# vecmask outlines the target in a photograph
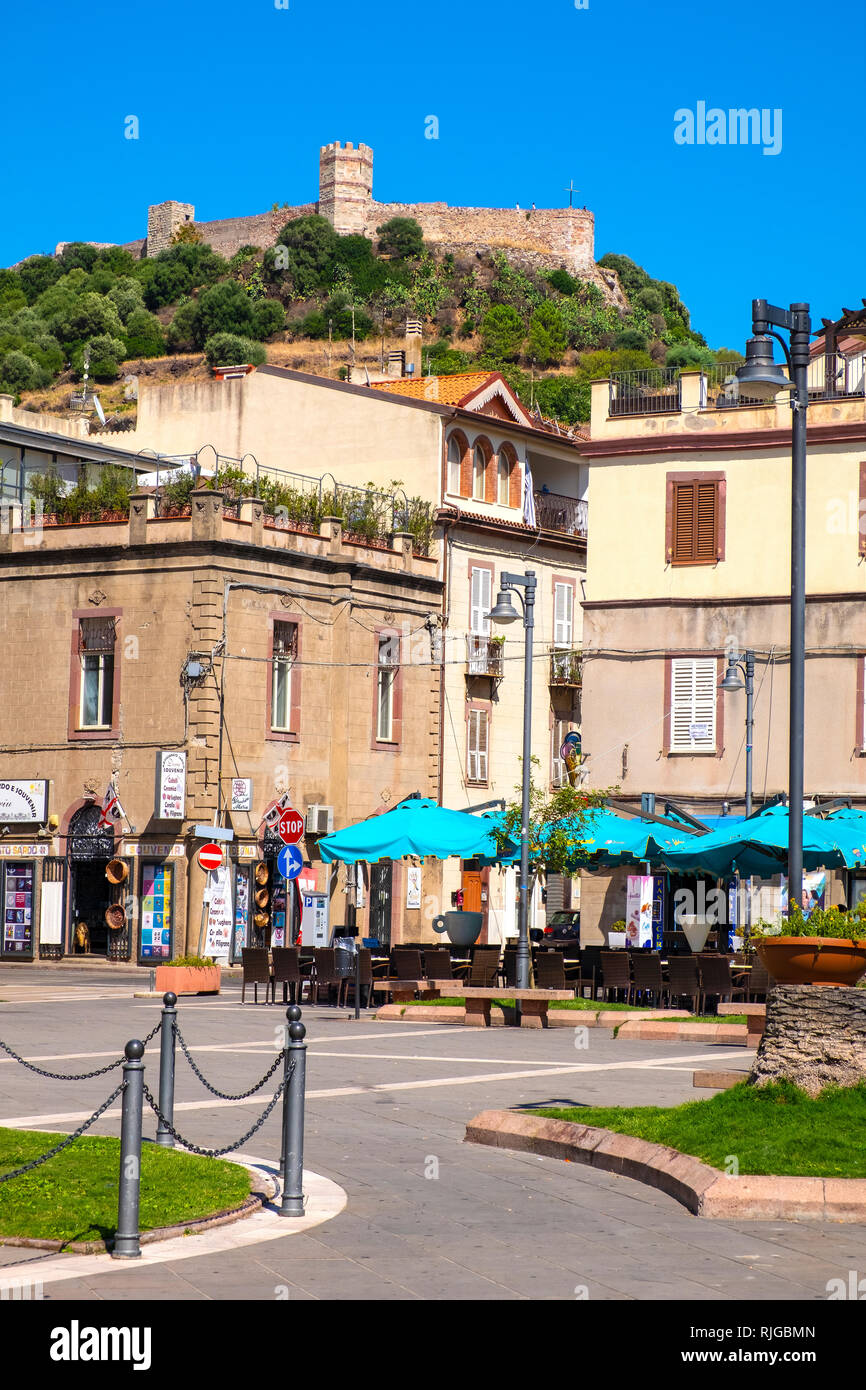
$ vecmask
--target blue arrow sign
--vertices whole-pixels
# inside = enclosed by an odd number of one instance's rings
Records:
[[[302,853],[296,845],[286,845],[280,852],[277,858],[277,864],[278,870],[282,876],[290,880],[296,879],[302,871],[304,862]]]

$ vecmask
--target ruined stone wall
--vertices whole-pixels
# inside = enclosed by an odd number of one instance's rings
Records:
[[[585,272],[594,265],[594,215],[585,209],[496,209],[476,207],[450,207],[446,203],[402,204],[371,202],[365,235],[375,237],[376,227],[395,217],[414,218],[421,227],[425,238],[440,249],[475,249],[484,246],[538,258],[538,263],[549,269],[551,258],[574,273]]]
[[[176,232],[185,224],[194,222],[195,210],[193,205],[170,200],[158,205],[148,207],[147,238],[147,253],[151,258],[169,247]]]

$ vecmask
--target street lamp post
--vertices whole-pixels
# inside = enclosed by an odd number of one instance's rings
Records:
[[[752,301],[752,330],[755,335],[747,344],[746,361],[736,374],[746,393],[769,401],[781,390],[791,391],[792,427],[791,597],[790,622],[789,824],[788,861],[788,906],[802,901],[803,847],[804,757],[806,461],[809,345],[811,322],[808,303],[794,303],[786,310],[769,304],[765,299]],[[789,370],[789,379],[773,362],[771,337],[781,342]],[[785,329],[789,335],[790,349],[784,338],[775,328]]]
[[[753,715],[755,654],[751,650],[746,652],[743,661],[738,661],[734,655],[729,655],[726,673],[720,687],[725,692],[735,692],[745,689],[746,697],[746,763],[745,774],[746,786],[745,797],[747,818],[752,815],[752,764],[754,719]],[[744,677],[740,679],[739,671]]]
[[[535,571],[527,570],[523,576],[504,572],[500,576],[500,587],[496,604],[489,614],[491,622],[506,624],[516,621],[521,615],[511,602],[510,593],[515,591],[521,599],[525,644],[524,667],[523,754],[522,763],[521,792],[520,879],[518,909],[517,984],[518,989],[529,988],[530,956],[528,929],[529,847],[528,843],[530,803],[531,765],[532,658],[535,600],[537,581]]]

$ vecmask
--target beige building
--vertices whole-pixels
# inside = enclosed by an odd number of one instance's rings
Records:
[[[791,473],[791,410],[786,398],[762,407],[740,399],[734,378],[717,368],[710,372],[626,374],[593,384],[592,439],[582,450],[590,464],[592,517],[584,614],[584,746],[592,786],[617,786],[638,807],[642,793],[655,793],[660,814],[668,798],[697,815],[744,810],[745,695],[719,691],[729,655],[755,651],[754,793],[756,806],[787,788]],[[805,788],[808,798],[844,796],[866,801],[866,678],[866,411],[861,374],[826,372],[823,357],[810,368],[806,588]],[[583,876],[583,940],[603,940],[605,927],[625,915],[625,872]],[[839,889],[859,895],[858,884]]]
[[[317,838],[329,827],[385,809],[412,791],[436,795],[439,673],[430,646],[412,662],[401,660],[403,633],[435,629],[443,602],[437,560],[415,552],[410,535],[374,541],[345,537],[338,522],[324,521],[316,533],[265,517],[261,502],[227,503],[221,493],[204,489],[177,511],[156,513],[153,493],[133,496],[130,515],[61,525],[44,516],[33,526],[7,505],[0,530],[0,633],[5,654],[0,675],[0,960],[9,961],[88,954],[149,964],[198,949],[205,877],[197,862],[198,826],[220,823],[234,833],[228,848],[229,919],[215,911],[206,952],[235,959],[244,944],[279,943],[299,925],[299,899],[275,870],[276,837],[264,819],[284,793],[306,818],[304,894],[325,893],[332,926],[343,924],[355,899],[345,896],[346,881],[317,862]],[[396,867],[387,929],[398,939],[417,934]],[[100,827],[100,807],[111,784],[124,815]],[[358,920],[364,932],[379,929],[381,905],[367,898]],[[440,895],[439,866],[434,863],[423,885],[425,895]],[[38,453],[42,441],[34,434],[23,446]],[[105,918],[110,907],[122,908],[115,925]]]
[[[459,808],[514,797],[520,773],[523,702],[523,631],[503,630],[504,643],[496,641],[486,616],[496,597],[501,571],[535,569],[538,585],[534,655],[533,744],[541,784],[552,786],[566,775],[557,752],[566,731],[580,728],[581,603],[587,530],[587,469],[580,432],[567,433],[531,415],[497,373],[479,372],[450,377],[400,378],[366,387],[265,366],[242,378],[142,390],[133,447],[170,455],[194,454],[210,465],[215,455],[240,462],[248,472],[273,475],[324,475],[341,483],[400,489],[433,507],[436,518],[434,548],[443,594],[439,615],[439,710],[430,759],[438,762],[438,792],[443,804]],[[515,933],[514,873],[447,862],[444,897],[425,904],[422,935],[430,937],[433,917],[462,893],[464,907],[481,907],[491,940]],[[373,893],[396,896],[384,868],[374,872]],[[569,904],[570,885],[554,883],[549,905]],[[364,800],[348,808],[349,823],[369,812]],[[542,922],[544,907],[540,888],[533,908]]]

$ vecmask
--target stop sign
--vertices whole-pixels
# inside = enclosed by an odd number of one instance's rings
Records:
[[[288,807],[281,815],[277,827],[278,833],[285,844],[290,845],[297,844],[302,838],[304,831],[304,819],[297,811]]]
[[[213,843],[208,843],[201,848],[198,852],[198,860],[200,865],[204,870],[213,871],[221,867],[224,860],[224,852],[220,845]]]

